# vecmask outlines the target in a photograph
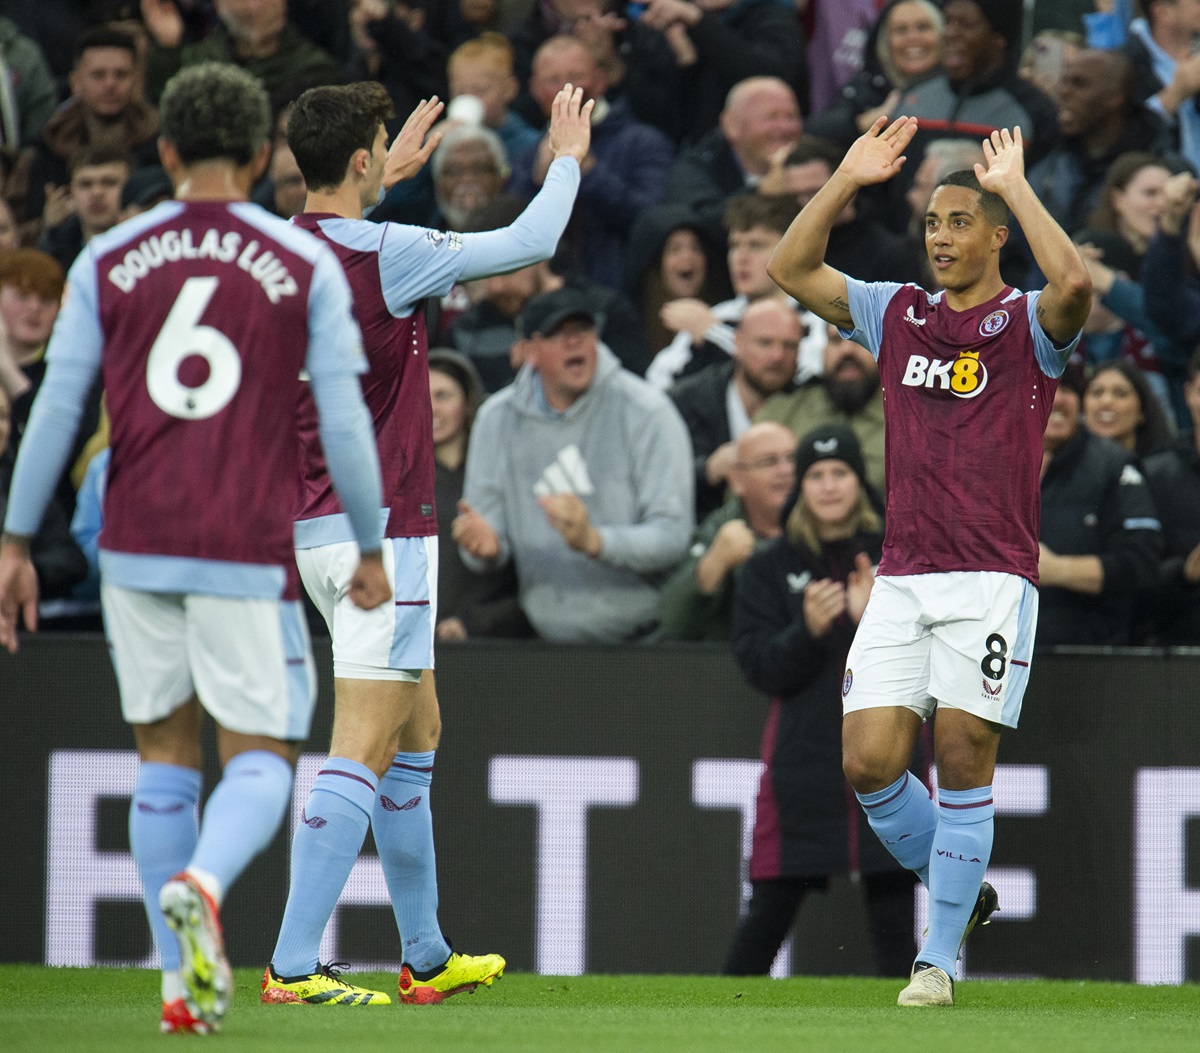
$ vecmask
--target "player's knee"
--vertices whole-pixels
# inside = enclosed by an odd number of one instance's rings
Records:
[[[890,770],[890,757],[883,752],[872,749],[870,744],[861,742],[843,741],[843,772],[855,791],[859,793],[870,793],[875,792],[891,784],[895,779]]]

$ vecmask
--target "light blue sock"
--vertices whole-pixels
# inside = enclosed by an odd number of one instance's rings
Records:
[[[217,880],[221,899],[243,870],[272,840],[290,803],[293,770],[284,758],[270,751],[246,751],[232,758],[225,766],[222,777],[207,801],[201,822],[199,839],[190,865],[201,869]]]
[[[278,940],[271,963],[278,976],[303,976],[317,972],[321,938],[361,849],[370,820],[377,784],[375,773],[360,763],[337,756],[326,759],[312,786],[293,838],[289,895]]]
[[[917,777],[906,771],[900,779],[882,790],[868,794],[856,794],[876,835],[897,861],[906,868],[916,872],[922,883],[928,887],[930,855],[937,823],[936,810],[927,790]]]
[[[953,977],[959,950],[966,926],[978,897],[992,849],[994,824],[994,809],[991,785],[962,791],[939,790],[938,823],[930,862],[929,929],[917,959],[940,967]]]
[[[163,970],[177,970],[180,965],[180,953],[178,941],[167,924],[158,904],[159,891],[164,883],[188,864],[194,852],[198,835],[197,805],[202,783],[201,772],[170,764],[143,761],[139,766],[129,812],[129,836],[131,851],[138,869],[151,932],[161,957]]]
[[[442,935],[437,918],[438,900],[435,853],[429,795],[435,751],[419,753],[397,753],[391,767],[381,780],[371,819],[373,832],[390,895],[401,939],[403,961],[419,972],[441,968],[452,952]]]

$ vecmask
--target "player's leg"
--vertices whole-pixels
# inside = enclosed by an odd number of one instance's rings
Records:
[[[920,777],[907,770],[924,718],[933,707],[928,691],[930,637],[921,630],[921,609],[907,579],[879,577],[848,656],[843,685],[843,769],[876,835],[899,863],[926,881],[936,815],[930,796]]]
[[[722,973],[735,976],[767,975],[785,940],[807,891],[813,886],[814,879],[799,877],[781,877],[752,882],[750,899],[727,956]],[[815,880],[818,887],[826,887],[827,881]]]
[[[182,597],[140,592],[105,585],[102,590],[105,629],[121,694],[123,715],[132,727],[140,761],[130,805],[129,830],[131,851],[138,869],[149,925],[161,959],[162,1029],[166,1032],[204,1030],[209,1026],[192,1014],[185,1004],[179,944],[159,907],[160,888],[191,859],[198,833],[197,809],[202,781],[199,737],[200,709],[194,697],[187,661]]]

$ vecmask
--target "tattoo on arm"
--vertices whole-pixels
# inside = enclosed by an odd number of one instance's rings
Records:
[[[1036,308],[1036,315],[1039,321],[1039,322],[1043,320],[1046,314],[1044,306],[1039,302]]]
[[[849,304],[842,297],[836,297],[830,301],[831,306],[848,313],[850,312]]]

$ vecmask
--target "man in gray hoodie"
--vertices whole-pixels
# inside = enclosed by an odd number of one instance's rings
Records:
[[[613,352],[597,340],[595,318],[586,298],[569,287],[536,298],[526,306],[518,326],[528,345],[526,363],[513,383],[481,406],[468,449],[464,495],[452,532],[467,564],[481,570],[515,560],[522,608],[541,637],[562,642],[633,640],[646,634],[656,623],[658,589],[666,575],[685,555],[693,528],[692,446],[685,425],[668,398],[622,367]]]

